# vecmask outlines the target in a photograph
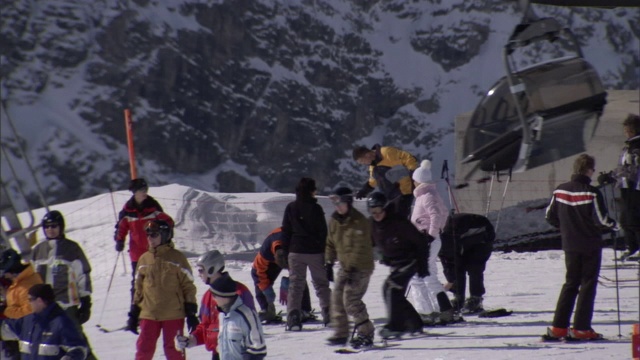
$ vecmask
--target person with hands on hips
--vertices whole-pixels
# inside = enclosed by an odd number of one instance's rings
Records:
[[[219,360],[220,356],[218,352],[218,337],[221,326],[219,320],[220,310],[211,288],[202,297],[200,308],[200,322],[195,328],[191,330],[189,336],[181,335],[177,335],[174,340],[176,349],[181,351],[188,348],[204,344],[206,349],[212,352],[212,360]],[[231,279],[229,273],[225,271],[225,263],[223,255],[217,250],[212,250],[200,256],[196,262],[196,266],[200,279],[206,284],[210,286],[219,278],[227,278]],[[235,290],[237,294],[242,300],[244,305],[255,311],[253,296],[250,291],[244,284],[234,281],[236,287]]]
[[[162,332],[164,353],[166,358],[170,360],[181,360],[185,358],[184,352],[177,350],[174,345],[175,334],[182,335],[185,321],[190,332],[196,328],[199,322],[197,316],[196,289],[190,265],[184,255],[173,247],[173,221],[167,214],[159,213],[155,220],[148,221],[144,227],[149,243],[149,249],[140,258],[138,262],[134,296],[126,329],[137,334],[140,327],[139,335],[136,344],[135,360],[151,360],[154,355],[158,338]]]
[[[416,273],[421,279],[429,275],[427,259],[429,258],[427,235],[420,231],[404,216],[397,216],[394,212],[394,207],[388,204],[385,195],[379,192],[374,192],[367,200],[367,206],[373,222],[372,231],[372,240],[382,257],[381,262],[391,268],[391,272],[385,281],[383,287],[383,295],[387,311],[388,320],[380,332],[380,336],[385,339],[396,338],[406,333],[421,333],[423,325],[422,319],[411,303],[406,299],[405,294],[410,280]]]
[[[369,347],[373,345],[375,327],[370,319],[366,306],[362,299],[368,288],[369,282],[374,269],[373,245],[371,239],[371,223],[363,214],[353,207],[353,198],[352,189],[345,187],[339,187],[329,197],[335,208],[329,221],[327,241],[325,253],[325,265],[328,279],[335,282],[332,293],[331,310],[331,325],[335,333],[327,339],[328,345],[345,345],[348,340],[353,348]],[[349,315],[354,319],[354,328],[353,337],[349,339]],[[339,260],[340,268],[334,278],[333,268],[335,260]]]

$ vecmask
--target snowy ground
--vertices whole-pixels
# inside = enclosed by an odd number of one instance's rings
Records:
[[[401,359],[405,358],[436,359],[582,359],[626,359],[631,357],[630,331],[631,324],[638,321],[638,295],[637,266],[619,268],[620,289],[621,329],[622,339],[618,339],[618,332],[615,288],[607,281],[599,286],[593,324],[594,328],[612,340],[592,343],[540,343],[539,336],[549,324],[564,274],[563,255],[561,251],[545,251],[547,252],[495,254],[489,262],[486,277],[487,292],[485,303],[486,308],[505,307],[515,311],[511,317],[488,319],[468,317],[466,322],[452,326],[425,329],[431,336],[400,341],[398,347],[355,355],[341,355],[332,353],[334,348],[324,345],[324,339],[331,335],[331,330],[316,324],[309,325],[301,332],[285,332],[282,326],[265,326],[269,359],[322,359],[349,356],[370,359]],[[127,332],[100,333],[95,325],[100,321],[105,328],[116,328],[124,324],[128,307],[130,274],[124,274],[122,266],[118,266],[111,290],[107,296],[107,287],[113,263],[93,264],[97,268],[93,277],[95,287],[94,314],[85,327],[95,352],[100,359],[132,359],[134,355],[136,336]],[[365,298],[371,317],[378,327],[384,324],[385,314],[381,293],[382,284],[388,271],[386,267],[378,265]],[[233,277],[251,287],[250,263],[241,261],[228,261],[228,267]],[[606,249],[601,275],[614,279],[612,251]],[[201,347],[186,350],[190,359],[210,359],[210,355]],[[208,288],[199,282],[199,299]],[[160,343],[155,358],[164,359]],[[312,296],[315,308],[318,300]],[[103,305],[105,309],[100,320]]]
[[[468,317],[466,322],[451,326],[425,329],[431,336],[400,341],[396,347],[353,355],[334,354],[333,349],[323,343],[332,331],[317,324],[306,326],[302,332],[285,332],[282,326],[265,326],[269,359],[335,359],[347,356],[365,359],[490,359],[567,359],[594,360],[631,358],[631,325],[639,320],[638,264],[624,264],[618,269],[621,325],[619,338],[616,304],[616,289],[612,282],[604,279],[598,289],[593,324],[595,330],[611,340],[591,343],[540,343],[539,337],[550,323],[565,271],[562,250],[532,253],[494,253],[485,274],[486,293],[485,308],[503,307],[514,311],[513,316],[490,319]],[[130,196],[129,192],[121,191],[50,207],[64,212],[67,224],[67,236],[82,245],[92,266],[93,294],[93,315],[84,328],[98,359],[134,359],[136,335],[122,331],[103,334],[96,325],[114,329],[125,325],[129,308],[130,266],[128,254],[124,265],[113,248],[113,228],[115,213]],[[290,195],[277,193],[265,194],[227,194],[201,193],[185,186],[169,185],[150,189],[150,194],[158,199],[167,211],[177,222],[175,242],[193,264],[200,252],[219,247],[227,256],[227,267],[234,278],[253,288],[250,271],[253,254],[244,249],[258,244],[237,247],[234,236],[223,236],[217,225],[230,220],[223,216],[235,211],[243,216],[234,221],[242,223],[248,219],[255,219],[252,229],[258,232],[260,241],[277,222]],[[381,292],[382,284],[389,270],[385,266],[377,265],[365,301],[377,328],[385,323],[385,312]],[[605,249],[601,275],[609,279],[615,279],[612,249]],[[211,355],[202,347],[187,349],[188,359],[210,359]],[[199,300],[208,288],[196,278]],[[162,346],[159,342],[155,358],[164,359]],[[43,208],[34,215],[39,222],[44,212]],[[115,264],[115,274],[111,288],[107,291]],[[520,222],[502,224],[511,228],[518,227]],[[313,306],[318,308],[317,299],[312,295]],[[210,227],[217,236],[208,236]],[[194,205],[193,198],[201,199]],[[329,201],[320,198],[323,205]],[[220,210],[211,203],[220,204]]]

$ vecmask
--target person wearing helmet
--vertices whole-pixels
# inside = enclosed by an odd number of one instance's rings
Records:
[[[206,349],[213,353],[212,358],[215,360],[219,360],[220,357],[217,351],[218,345],[218,338],[220,326],[219,316],[220,312],[218,305],[210,289],[202,296],[200,311],[200,323],[188,336],[180,335],[176,336],[174,340],[176,348],[180,350],[204,344]],[[200,256],[196,262],[196,266],[200,279],[206,284],[210,286],[215,281],[220,278],[227,278],[232,280],[228,272],[225,271],[225,263],[223,255],[217,250],[212,250]],[[242,300],[243,304],[255,311],[255,306],[251,292],[244,284],[234,281],[236,285],[236,293]]]
[[[398,216],[394,211],[394,207],[387,204],[387,199],[385,195],[379,192],[374,192],[367,200],[368,211],[373,220],[372,227],[372,240],[382,257],[381,263],[390,267],[392,271],[385,281],[383,287],[383,294],[386,307],[388,320],[380,332],[380,336],[384,339],[401,337],[404,333],[422,333],[423,322],[419,314],[405,296],[409,282],[414,275],[423,278],[429,275],[427,260],[428,256],[428,249],[426,235],[418,230],[405,216]]]
[[[289,266],[290,282],[287,303],[287,331],[300,331],[302,327],[302,315],[301,308],[304,289],[306,282],[308,268],[320,303],[322,318],[325,327],[330,321],[330,307],[331,291],[324,266],[324,256],[327,234],[327,227],[323,209],[318,203],[315,197],[316,189],[315,179],[304,177],[299,180],[296,189],[296,199],[286,206],[282,222],[282,244],[284,253],[288,254],[287,261]]]
[[[164,353],[167,359],[184,359],[184,353],[175,349],[173,340],[176,334],[182,335],[185,321],[190,332],[194,330],[198,324],[196,296],[196,289],[190,265],[184,255],[174,248],[172,241],[173,235],[173,221],[167,214],[159,213],[154,220],[150,220],[143,226],[149,242],[149,249],[138,259],[134,298],[129,314],[126,330],[138,334],[138,325],[140,330],[136,346],[136,360],[153,359],[158,338],[162,331]]]
[[[448,216],[448,209],[445,205],[444,201],[437,191],[436,184],[432,179],[431,160],[423,160],[419,168],[414,171],[412,177],[416,186],[413,193],[416,199],[411,216],[411,221],[418,229],[426,234],[429,248],[428,266],[430,275],[424,278],[414,276],[410,283],[410,295],[416,309],[421,315],[425,325],[444,325],[460,319],[456,314],[443,286],[437,275],[438,268],[436,263],[442,244],[440,234],[444,227]]]
[[[259,251],[253,261],[251,273],[255,286],[256,298],[261,309],[258,314],[263,324],[282,321],[280,317],[276,314],[275,303],[276,295],[273,288],[275,281],[283,269],[288,269],[287,260],[282,245],[282,232],[280,226],[271,232],[264,240]],[[302,299],[302,322],[315,319],[315,315],[312,312],[309,289],[308,285],[305,281],[305,287]],[[281,295],[280,300],[281,304],[286,305],[288,295],[281,285]],[[280,284],[287,283],[289,277],[283,277]]]
[[[374,269],[374,259],[371,238],[371,225],[368,219],[363,214],[353,207],[353,195],[350,188],[338,187],[329,198],[336,207],[330,219],[325,255],[325,266],[331,281],[333,273],[333,266],[335,261],[339,261],[340,267],[336,277],[332,294],[331,323],[334,333],[327,341],[329,345],[344,345],[348,341],[349,331],[349,315],[354,319],[354,330],[350,345],[355,348],[369,347],[373,345],[375,327],[369,317],[366,306],[362,299],[368,288],[369,282]]]
[[[91,267],[81,247],[76,242],[66,238],[65,231],[65,220],[61,212],[54,210],[47,213],[42,219],[41,224],[46,240],[36,244],[31,254],[34,267],[44,282],[52,285],[56,301],[76,324],[79,332],[87,339],[82,329],[82,325],[90,319],[92,302],[91,301],[92,287],[90,275]],[[87,359],[96,359],[90,348]]]
[[[10,281],[11,284],[6,291],[6,301],[0,304],[0,318],[18,319],[32,313],[33,310],[29,301],[28,290],[32,286],[43,282],[39,274],[35,272],[34,267],[29,263],[26,264],[22,263],[22,258],[18,252],[11,248],[4,250],[0,257],[0,276]],[[19,359],[19,347],[17,341],[13,341],[3,340],[2,350],[4,357],[0,356],[4,359]]]
[[[385,195],[389,202],[394,204],[397,215],[405,218],[409,218],[411,212],[411,208],[414,198],[412,193],[413,185],[411,178],[411,174],[418,166],[416,158],[409,153],[398,148],[376,144],[370,149],[364,146],[358,146],[352,150],[352,158],[359,164],[368,166],[370,175],[369,179],[355,195],[358,200],[364,198],[376,188]]]
[[[129,189],[133,194],[123,207],[118,216],[118,220],[115,226],[115,233],[114,238],[116,251],[121,252],[124,250],[126,236],[129,235],[129,254],[132,268],[131,297],[133,299],[137,262],[142,254],[148,250],[148,243],[146,234],[144,230],[144,226],[148,221],[156,218],[158,214],[163,212],[162,206],[152,197],[148,193],[148,185],[144,178],[139,178],[130,180]]]

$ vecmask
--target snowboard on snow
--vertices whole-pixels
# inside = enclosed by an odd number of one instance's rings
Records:
[[[376,350],[382,350],[387,349],[393,347],[400,346],[400,344],[390,344],[386,342],[376,343],[371,346],[359,348],[345,347],[334,350],[335,353],[342,354],[356,354],[369,351]]]

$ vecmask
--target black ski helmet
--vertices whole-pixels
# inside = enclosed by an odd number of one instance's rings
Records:
[[[165,244],[170,242],[173,236],[173,227],[171,223],[167,221],[163,220],[155,219],[156,220],[151,220],[146,223],[144,227],[145,231],[148,235],[154,233],[159,233],[161,237],[161,244]]]
[[[20,273],[23,269],[21,262],[21,257],[18,252],[11,248],[8,248],[1,254],[0,259],[0,274],[9,273]]]
[[[57,224],[60,228],[60,234],[64,233],[65,227],[65,223],[63,215],[58,211],[54,210],[49,212],[44,216],[40,225],[44,228],[45,225],[50,225]]]
[[[350,205],[353,203],[353,194],[351,189],[347,187],[338,187],[338,188],[334,190],[332,195],[328,196],[334,203],[341,202]]]
[[[385,195],[383,193],[379,192],[375,192],[371,194],[367,200],[367,207],[370,208],[375,208],[377,207],[384,208],[387,203],[387,199]]]

